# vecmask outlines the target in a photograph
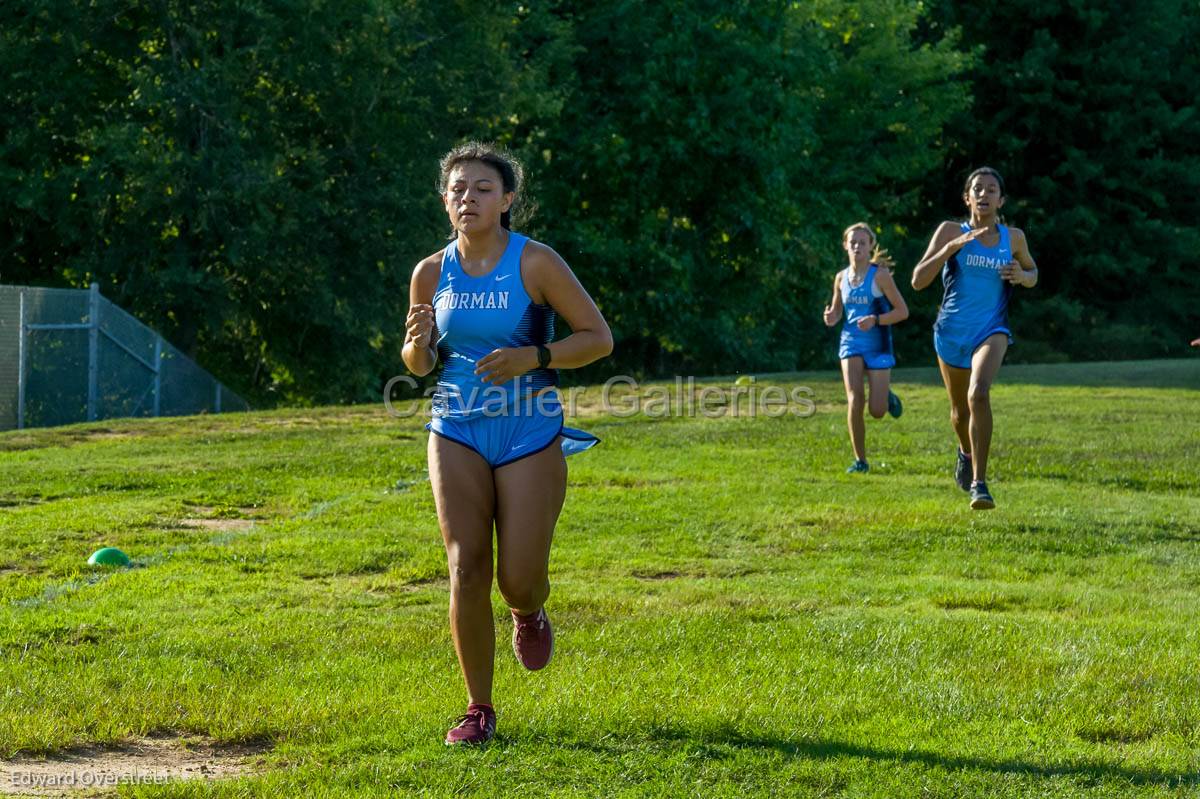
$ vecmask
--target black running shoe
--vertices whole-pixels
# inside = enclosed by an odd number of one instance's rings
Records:
[[[965,491],[970,491],[973,473],[971,456],[964,454],[961,449],[957,449],[957,461],[955,469],[955,479],[959,487]]]
[[[887,399],[887,412],[894,418],[898,418],[902,415],[903,407],[901,400],[894,392],[889,391]]]
[[[975,481],[971,483],[969,491],[971,499],[970,506],[972,510],[991,509],[995,508],[995,502],[990,494],[984,481]]]

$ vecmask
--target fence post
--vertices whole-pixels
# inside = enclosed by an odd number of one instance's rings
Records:
[[[25,424],[26,364],[26,317],[25,306],[26,290],[22,287],[19,291],[18,345],[18,387],[17,410],[17,429],[24,429]]]
[[[162,337],[156,334],[155,340],[154,361],[154,386],[153,417],[159,417],[161,413],[161,382],[162,360]]]
[[[89,355],[88,376],[87,421],[95,421],[97,417],[98,373],[99,315],[99,283],[91,283],[89,291]]]
[[[221,391],[222,385],[220,382],[216,382],[215,387],[215,394],[214,413],[221,414]]]

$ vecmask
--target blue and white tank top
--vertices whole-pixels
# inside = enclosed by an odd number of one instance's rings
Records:
[[[840,286],[840,290],[845,316],[841,334],[839,356],[847,352],[855,354],[878,352],[892,353],[891,327],[886,325],[878,325],[864,332],[857,327],[859,320],[872,315],[882,315],[892,310],[891,304],[875,282],[879,266],[871,263],[860,285],[851,285],[850,277],[853,270],[848,267],[844,270]]]
[[[558,384],[557,370],[536,368],[504,384],[496,385],[483,382],[474,372],[477,362],[497,348],[547,344],[554,338],[555,314],[550,305],[534,303],[526,291],[521,274],[521,257],[528,237],[510,231],[509,241],[497,265],[485,275],[474,277],[463,270],[456,240],[449,243],[443,252],[440,277],[433,299],[438,336],[436,346],[441,368],[431,410],[433,417],[466,418],[485,414],[502,414],[520,399]]]
[[[942,270],[944,296],[934,329],[940,332],[1007,328],[1007,309],[1013,286],[1002,279],[1000,270],[1013,259],[1008,226],[998,224],[999,240],[995,246],[985,246],[977,239],[969,242],[947,261]],[[962,222],[961,230],[964,234],[972,229],[969,222]]]

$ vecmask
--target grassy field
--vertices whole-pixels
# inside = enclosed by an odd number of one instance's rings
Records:
[[[810,418],[619,418],[597,412],[592,390],[577,424],[603,437],[602,447],[570,460],[571,485],[552,556],[549,612],[559,634],[555,661],[541,674],[521,671],[506,645],[510,628],[498,596],[497,741],[484,750],[447,750],[441,737],[466,704],[446,624],[447,580],[425,468],[423,419],[393,419],[376,407],[355,407],[96,424],[0,435],[0,758],[160,732],[268,745],[264,773],[235,780],[121,788],[129,796],[441,796],[1182,797],[1200,793],[1200,367],[1200,358],[1173,362],[1005,368],[993,396],[998,420],[990,483],[999,509],[973,513],[952,480],[953,450],[945,395],[932,370],[897,370],[905,416],[867,423],[871,474],[850,476],[841,382],[835,373],[759,377],[758,385],[811,386],[817,411]],[[104,544],[124,548],[135,567],[106,573],[84,565],[89,553]]]

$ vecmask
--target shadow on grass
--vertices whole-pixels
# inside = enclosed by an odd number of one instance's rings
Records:
[[[1001,371],[1004,382],[1050,386],[1119,387],[1167,388],[1200,390],[1200,357],[1178,359],[1119,362],[1103,362],[1068,364],[1026,364],[1007,366]]]
[[[1200,389],[1200,356],[1166,360],[1119,361],[1048,364],[1016,364],[1006,361],[997,379],[997,385],[1033,385],[1055,387]],[[942,379],[931,354],[929,367],[903,367],[892,369],[892,383],[942,386]],[[838,379],[836,367],[829,370],[761,375],[758,382],[771,380],[803,383],[807,381]]]
[[[1032,776],[1036,778],[1076,777],[1095,782],[1114,779],[1137,785],[1155,785],[1175,788],[1200,786],[1200,771],[1186,772],[1132,768],[1102,762],[1090,761],[1050,764],[1031,761],[948,755],[922,750],[894,750],[834,740],[788,740],[780,737],[747,735],[733,730],[713,730],[701,732],[675,728],[660,728],[649,731],[649,741],[661,744],[688,744],[698,758],[709,760],[725,760],[736,750],[769,750],[792,757],[817,760],[855,758],[902,764],[917,764],[949,771],[968,770]],[[644,746],[646,742],[635,739],[625,742],[570,742],[563,745],[569,748],[591,751],[601,755],[615,755]]]

